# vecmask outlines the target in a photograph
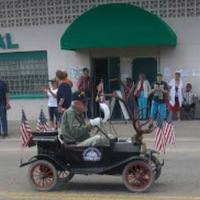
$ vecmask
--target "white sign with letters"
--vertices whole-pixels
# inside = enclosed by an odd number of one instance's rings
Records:
[[[200,68],[193,68],[192,73],[193,77],[200,77]]]
[[[163,76],[166,78],[170,78],[171,76],[171,68],[170,67],[166,67],[164,68],[164,72]]]
[[[187,77],[189,73],[188,70],[189,69],[184,68],[180,70],[182,78],[183,77]]]
[[[69,78],[73,81],[77,81],[80,76],[82,75],[83,69],[85,67],[70,67],[70,69]]]

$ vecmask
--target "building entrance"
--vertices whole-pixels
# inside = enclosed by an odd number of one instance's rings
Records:
[[[150,85],[156,80],[157,70],[157,60],[154,58],[137,58],[133,60],[132,71],[132,76],[134,83],[137,83],[140,72],[141,73],[145,74],[147,80],[149,81]],[[150,111],[152,97],[152,95],[150,95],[150,97],[148,99],[148,114]]]
[[[92,59],[92,75],[94,86],[94,94],[96,97],[97,93],[97,85],[101,82],[99,81],[103,80],[104,86],[104,92],[107,93],[111,93],[115,91],[120,89],[120,87],[119,83],[115,82],[113,82],[110,80],[116,78],[120,77],[120,58],[118,57],[113,57],[111,58],[96,58]],[[112,118],[115,119],[121,119],[121,112],[119,106],[119,104],[116,104],[114,108]],[[93,107],[95,116],[99,116],[99,110],[98,103],[94,101],[93,104],[94,105]]]
[[[157,60],[154,58],[136,58],[133,60],[132,71],[132,76],[134,83],[136,83],[138,79],[138,77],[140,73],[144,73],[146,76],[146,77],[150,84],[151,84],[155,81],[157,73]]]

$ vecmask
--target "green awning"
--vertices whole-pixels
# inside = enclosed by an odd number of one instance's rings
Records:
[[[149,46],[166,45],[175,46],[177,39],[176,35],[172,29],[161,19],[155,15],[144,10],[140,8],[129,4],[119,3],[114,3],[112,4],[107,4],[99,6],[88,11],[83,14],[74,21],[66,30],[63,35],[61,39],[61,49],[72,50],[84,49],[99,48],[127,47],[136,46]]]

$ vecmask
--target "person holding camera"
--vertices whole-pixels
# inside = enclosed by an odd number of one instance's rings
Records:
[[[150,112],[151,121],[150,126],[153,126],[153,120],[155,117],[157,112],[159,112],[162,118],[165,119],[166,117],[166,99],[168,92],[168,86],[166,82],[164,81],[163,80],[163,75],[161,73],[157,73],[156,79],[156,83],[155,81],[152,86],[152,90],[150,92],[153,96],[151,108],[151,114]]]
[[[46,96],[48,99],[48,109],[49,115],[50,127],[52,131],[53,131],[57,130],[60,126],[60,121],[58,111],[57,97],[58,85],[56,80],[55,79],[51,79],[50,81],[49,79],[50,84],[49,87],[44,89],[44,92]]]

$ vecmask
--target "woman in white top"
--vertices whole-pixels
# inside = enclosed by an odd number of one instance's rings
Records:
[[[50,126],[52,131],[58,128],[59,128],[59,116],[58,112],[57,97],[58,86],[56,81],[57,80],[54,79],[50,80],[51,84],[51,86],[49,88],[49,89],[44,90],[45,93],[48,98],[48,106],[49,116]],[[55,121],[54,119],[55,116]]]
[[[147,117],[147,105],[149,93],[151,89],[151,87],[148,80],[147,80],[145,75],[142,73],[140,73],[139,76],[139,81],[137,82],[136,91],[135,89],[135,94],[138,99],[138,106],[140,110],[140,119],[146,119]]]
[[[177,117],[180,122],[180,113],[183,101],[183,82],[181,78],[181,75],[179,71],[176,71],[175,74],[175,78],[170,81],[168,85],[169,85],[170,90],[169,95],[169,108],[172,115],[173,112],[177,112]]]

